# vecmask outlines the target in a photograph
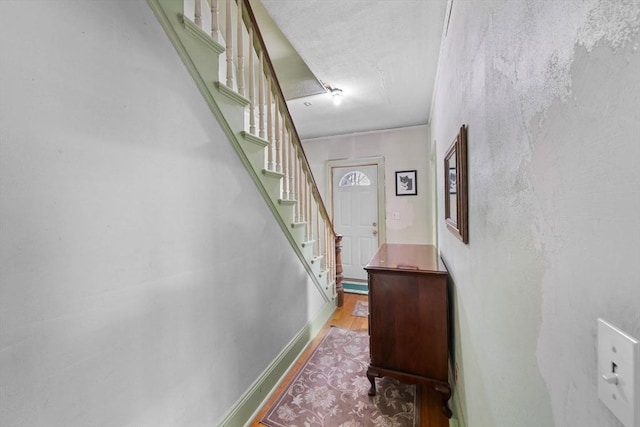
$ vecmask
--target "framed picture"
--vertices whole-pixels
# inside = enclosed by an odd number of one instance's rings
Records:
[[[467,127],[463,124],[446,153],[444,159],[444,191],[445,219],[446,227],[459,239],[464,243],[467,244],[469,240],[468,223],[467,166]]]
[[[404,196],[417,195],[417,170],[409,170],[407,171],[395,171],[396,181],[396,196]]]

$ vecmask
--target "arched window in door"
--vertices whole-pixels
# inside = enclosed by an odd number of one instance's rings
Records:
[[[360,186],[370,186],[371,182],[369,178],[363,173],[359,171],[349,171],[343,175],[339,182],[339,187]]]

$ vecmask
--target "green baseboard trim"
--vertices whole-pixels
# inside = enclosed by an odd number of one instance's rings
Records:
[[[368,284],[366,283],[361,283],[343,282],[343,288],[345,292],[361,294],[368,294]]]
[[[450,419],[449,426],[452,427],[466,427],[466,425],[461,407],[461,403],[455,391],[450,401],[450,406],[452,410],[453,414],[452,418]]]
[[[218,425],[222,427],[236,427],[249,425],[272,393],[298,358],[327,322],[336,309],[335,301],[331,300],[324,305],[317,316],[306,325],[287,345],[250,387],[230,409]]]

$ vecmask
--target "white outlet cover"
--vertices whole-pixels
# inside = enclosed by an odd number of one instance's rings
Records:
[[[622,423],[626,427],[640,427],[639,381],[640,373],[640,354],[638,340],[599,317],[598,322],[598,397],[607,407]],[[617,384],[605,382],[604,375],[611,376],[614,372],[618,375]]]

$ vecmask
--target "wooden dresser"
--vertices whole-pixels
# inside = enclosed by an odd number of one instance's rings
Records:
[[[395,244],[383,244],[365,268],[368,272],[369,302],[370,365],[366,374],[371,384],[370,395],[376,395],[375,378],[387,376],[395,378],[402,382],[430,388],[440,394],[442,399],[442,411],[448,418],[452,415],[447,403],[452,393],[448,380],[448,338],[449,330],[447,278],[448,273],[434,246],[430,245]]]

